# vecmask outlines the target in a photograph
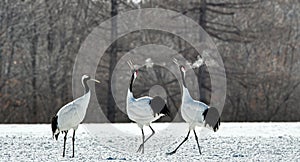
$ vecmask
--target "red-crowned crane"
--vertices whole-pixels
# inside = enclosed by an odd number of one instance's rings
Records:
[[[65,133],[64,139],[63,156],[64,158],[65,154],[65,148],[68,130],[73,129],[73,135],[72,139],[73,151],[72,157],[74,157],[74,150],[75,132],[77,129],[79,125],[83,120],[85,118],[86,110],[87,110],[91,94],[90,90],[88,86],[87,81],[94,81],[98,83],[100,83],[100,81],[93,79],[89,76],[87,75],[83,75],[81,80],[84,88],[84,95],[78,98],[62,107],[52,119],[52,123],[51,123],[53,135],[57,141],[59,133],[61,132]]]
[[[175,153],[182,144],[188,139],[191,130],[192,131],[194,132],[195,137],[199,151],[200,155],[201,154],[201,150],[199,144],[197,135],[195,129],[196,126],[204,127],[207,125],[210,127],[212,127],[214,131],[217,131],[219,127],[220,123],[220,117],[219,113],[217,109],[213,107],[211,107],[202,102],[195,100],[191,97],[187,88],[185,80],[185,76],[186,70],[184,66],[179,64],[176,59],[172,60],[178,65],[181,73],[182,79],[182,88],[183,86],[182,93],[181,114],[183,119],[189,124],[189,130],[187,135],[185,138],[173,152],[167,153],[167,155],[171,155]]]
[[[164,100],[160,97],[157,96],[153,98],[148,96],[141,97],[139,98],[134,98],[132,90],[133,84],[138,75],[138,71],[133,65],[131,61],[127,62],[131,69],[132,73],[130,84],[128,89],[127,96],[126,108],[129,119],[137,123],[137,124],[140,128],[142,132],[142,143],[139,147],[137,151],[137,152],[142,151],[140,152],[144,153],[144,146],[145,142],[149,140],[155,133],[154,129],[150,126],[151,123],[157,120],[161,117],[165,115],[170,116],[170,113],[166,105]],[[152,134],[145,140],[144,132],[143,130],[143,126],[149,126],[152,131]]]

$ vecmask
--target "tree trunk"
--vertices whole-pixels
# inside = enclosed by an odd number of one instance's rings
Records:
[[[109,72],[108,89],[107,108],[107,115],[108,119],[110,122],[114,122],[115,120],[115,115],[116,111],[115,108],[115,104],[112,93],[111,84],[113,71],[115,67],[117,60],[117,42],[114,42],[111,47],[110,54],[110,61]],[[111,39],[113,40],[117,38],[117,19],[111,19]],[[118,7],[117,0],[111,0],[111,17],[116,16],[118,13]]]
[[[32,29],[32,34],[33,36],[31,42],[31,47],[30,51],[31,57],[31,65],[32,71],[31,69],[32,75],[31,83],[32,87],[32,113],[33,119],[32,117],[32,122],[37,122],[37,93],[38,89],[37,84],[37,71],[36,73],[37,65],[37,50],[38,38],[38,34],[36,31],[36,25],[34,22]]]
[[[205,81],[206,76],[205,71],[205,66],[200,66],[198,70],[198,76],[197,76],[199,88],[200,97],[200,101],[202,101],[208,104],[207,102],[206,95],[206,91],[204,87],[206,79]],[[200,7],[199,25],[205,30],[206,30],[206,0],[201,0]],[[205,40],[204,39],[201,31],[199,34],[200,42]]]

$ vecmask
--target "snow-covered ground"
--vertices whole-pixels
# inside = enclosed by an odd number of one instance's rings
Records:
[[[75,145],[75,158],[70,158],[72,151],[72,141],[71,139],[72,131],[69,133],[65,158],[62,157],[63,137],[61,134],[58,141],[52,140],[51,124],[19,125],[0,125],[0,161],[112,161],[205,161],[300,161],[300,123],[222,123],[219,131],[215,133],[207,129],[198,129],[197,131],[200,141],[202,155],[199,155],[198,150],[193,133],[191,133],[189,140],[180,148],[176,154],[167,156],[165,153],[174,150],[187,134],[187,124],[183,123],[155,123],[151,126],[156,130],[156,134],[145,144],[145,154],[135,153],[141,141],[141,132],[135,123],[131,124],[82,124],[77,131]],[[150,128],[145,128],[146,135],[150,134]]]

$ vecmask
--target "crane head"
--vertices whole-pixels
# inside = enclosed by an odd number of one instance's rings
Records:
[[[184,66],[182,65],[180,65],[180,69],[182,72],[186,72],[186,70]]]
[[[134,70],[136,71],[134,73],[136,78],[138,75],[138,70]]]
[[[82,76],[82,79],[85,79],[89,80],[91,77],[90,76],[85,74],[85,75]]]
[[[86,75],[83,75],[82,78],[81,82],[82,80],[82,84],[86,83],[89,79],[90,81],[90,76]]]

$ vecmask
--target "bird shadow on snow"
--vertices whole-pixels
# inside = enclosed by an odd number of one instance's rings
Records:
[[[157,132],[150,140],[145,143],[145,153],[143,154],[136,152],[138,148],[141,143],[141,139],[140,135],[121,135],[108,138],[109,137],[97,137],[97,140],[100,141],[104,149],[110,150],[103,154],[102,153],[102,157],[107,160],[120,160],[145,159],[150,158],[148,159],[153,159],[153,157],[158,157],[162,158],[162,157],[166,160],[170,159],[187,158],[186,155],[190,158],[195,159],[200,159],[204,156],[211,156],[205,152],[201,157],[199,154],[198,149],[193,136],[191,136],[185,145],[175,154],[171,156],[166,155],[166,153],[172,150],[185,138],[185,134],[188,130],[186,128],[186,131],[181,133],[177,132],[169,132],[167,129],[161,132]],[[202,134],[201,139],[208,139],[209,134],[210,130],[200,129],[196,131]],[[205,151],[204,147],[201,149]],[[165,133],[164,131],[168,132],[170,133]],[[150,136],[147,133],[146,136]]]
[[[251,160],[258,161],[295,161],[300,160],[300,140],[299,135],[294,133],[299,127],[299,123],[267,124],[225,123],[217,133],[212,132],[205,134],[205,129],[197,131],[199,138],[202,155],[199,155],[194,137],[192,135],[180,148],[176,153],[170,156],[165,155],[165,153],[171,151],[177,147],[180,142],[184,139],[188,130],[185,124],[175,123],[176,130],[170,127],[163,130],[159,130],[145,145],[145,154],[137,153],[136,152],[141,141],[140,135],[125,135],[120,133],[112,134],[103,134],[99,136],[90,135],[88,132],[79,127],[78,132],[78,136],[76,136],[76,143],[75,158],[69,158],[72,154],[71,133],[68,136],[66,147],[66,157],[62,158],[63,140],[63,136],[59,137],[58,141],[53,140],[49,131],[49,125],[22,125],[14,127],[10,125],[0,125],[2,132],[0,136],[0,161],[106,161],[110,160],[117,161],[184,161],[192,160],[209,161],[246,161]],[[274,133],[273,127],[278,127],[281,132]],[[270,132],[268,136],[264,133],[259,134],[261,130]],[[159,125],[153,124],[153,127],[159,128]],[[127,126],[131,128],[132,124]],[[149,131],[146,135],[148,137]]]

